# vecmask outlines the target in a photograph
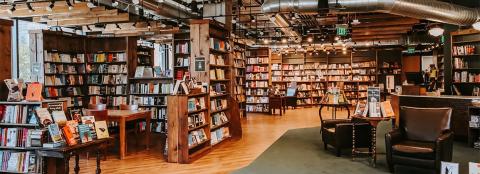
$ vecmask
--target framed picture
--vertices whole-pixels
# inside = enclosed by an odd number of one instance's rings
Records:
[[[205,66],[205,57],[195,57],[195,71],[203,71],[201,72],[206,71],[205,68],[206,64]]]

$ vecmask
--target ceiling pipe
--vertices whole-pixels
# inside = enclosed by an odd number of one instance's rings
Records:
[[[264,4],[262,4],[262,12],[267,13],[283,13],[288,12],[311,13],[315,13],[324,6],[335,9],[339,12],[353,13],[372,12],[381,12],[420,19],[424,19],[444,23],[465,26],[471,25],[480,20],[480,9],[472,8],[435,0],[265,0]],[[324,4],[328,2],[328,6]]]
[[[270,18],[271,22],[278,27],[280,27],[280,30],[286,35],[284,36],[295,37],[301,39],[301,37],[297,37],[300,35],[296,32],[294,31],[290,28],[290,23],[280,14],[276,14],[274,17]]]

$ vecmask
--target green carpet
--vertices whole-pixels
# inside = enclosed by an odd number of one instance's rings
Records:
[[[282,174],[308,174],[312,173],[319,174],[348,174],[353,173],[358,174],[389,173],[386,166],[384,138],[385,133],[390,129],[389,124],[381,124],[377,132],[377,146],[378,152],[383,153],[378,155],[376,168],[371,167],[366,156],[358,158],[352,162],[349,150],[342,153],[342,157],[336,157],[331,149],[328,151],[324,150],[323,145],[319,131],[320,127],[307,128],[290,130],[283,135],[263,153],[249,165],[232,173],[235,174],[265,174],[269,173]],[[460,163],[460,173],[468,174],[468,161],[473,161],[480,162],[480,151],[468,147],[464,144],[459,143],[455,143],[454,148],[454,154],[453,161]],[[412,172],[399,170],[397,173],[405,173],[412,174]]]

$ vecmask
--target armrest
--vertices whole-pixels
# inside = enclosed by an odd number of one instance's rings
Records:
[[[403,136],[401,130],[397,129],[394,129],[386,134],[385,136],[385,140],[386,156],[388,166],[390,171],[393,171],[392,152],[392,146],[397,143],[403,139]]]
[[[336,127],[337,124],[346,123],[350,123],[351,121],[347,119],[332,119],[330,120],[324,120],[322,123],[322,127],[331,128]]]
[[[436,143],[436,153],[437,161],[450,161],[452,160],[453,146],[453,132],[449,130],[448,131],[444,131],[437,139],[435,143]]]

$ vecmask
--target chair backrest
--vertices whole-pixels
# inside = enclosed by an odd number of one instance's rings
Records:
[[[87,109],[86,111],[86,115],[90,115],[95,117],[95,121],[102,121],[107,120],[108,116],[108,110],[97,110]]]
[[[120,110],[132,110],[130,111],[138,110],[139,106],[138,108],[138,105],[132,105],[120,104]]]
[[[88,109],[97,110],[105,110],[107,109],[106,104],[88,104]]]
[[[425,141],[434,141],[440,136],[443,131],[450,129],[450,122],[451,118],[452,110],[451,108],[424,108],[408,107],[402,106],[400,113],[400,127],[404,132],[408,140]]]

